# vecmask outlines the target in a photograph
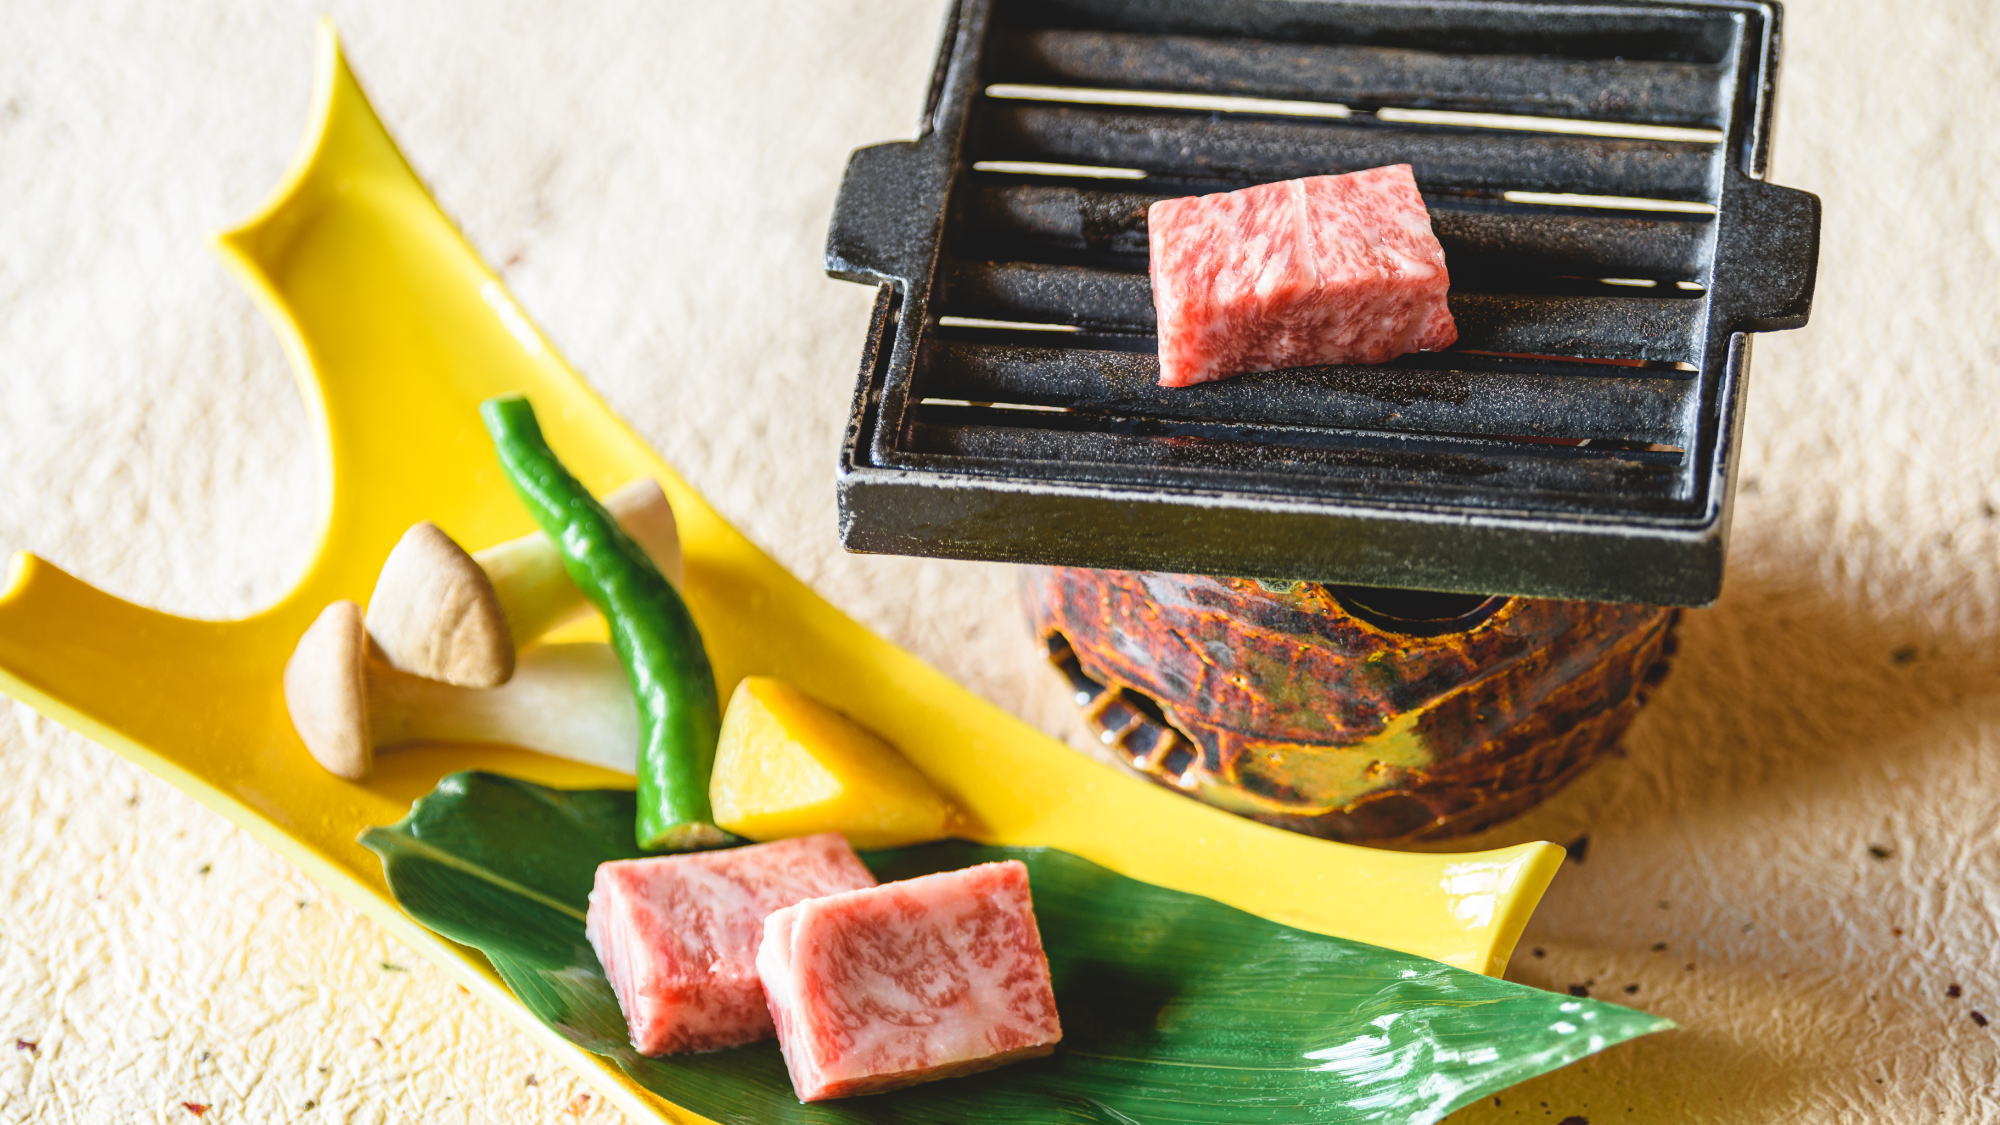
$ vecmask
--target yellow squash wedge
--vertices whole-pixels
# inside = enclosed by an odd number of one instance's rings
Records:
[[[898,750],[854,720],[783,680],[762,676],[743,679],[733,693],[724,716],[710,789],[715,822],[727,831],[759,841],[828,832],[840,832],[857,848],[897,847],[941,838],[952,833],[953,807]]]

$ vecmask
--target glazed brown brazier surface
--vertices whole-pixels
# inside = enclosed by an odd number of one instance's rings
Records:
[[[1361,590],[1308,583],[1273,585],[1245,579],[1053,567],[1029,571],[1028,602],[1033,622],[1111,759],[1161,784],[1223,808],[1286,828],[1341,840],[1429,839],[1472,832],[1519,813],[1555,792],[1616,743],[1668,666],[1679,611],[1655,606]]]

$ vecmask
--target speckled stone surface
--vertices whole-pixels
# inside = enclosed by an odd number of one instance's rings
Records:
[[[1814,327],[1758,342],[1733,555],[1723,603],[1687,617],[1675,673],[1614,759],[1531,818],[1479,841],[1589,836],[1588,858],[1559,876],[1509,973],[1520,980],[1643,1004],[1684,1026],[1504,1094],[1458,1121],[1716,1123],[2000,1120],[2000,1026],[1979,1027],[1973,1011],[2000,1018],[2000,467],[1993,373],[2000,360],[2000,139],[2000,7],[1981,0],[1793,0],[1776,157],[1778,178],[1826,197],[1825,259]],[[870,297],[817,271],[826,213],[847,148],[909,133],[927,75],[937,0],[688,3],[330,2],[363,81],[427,181],[571,359],[628,419],[751,535],[840,604],[1031,720],[1077,738],[1064,695],[1028,641],[1007,568],[844,556],[834,543],[831,471]],[[277,597],[311,552],[320,466],[279,345],[201,242],[260,202],[285,165],[306,119],[312,4],[73,2],[9,7],[0,47],[0,548],[31,548],[118,594],[186,613],[236,615]],[[611,1122],[617,1115],[470,997],[234,828],[107,752],[11,705],[0,730],[0,1122],[191,1122],[183,1101],[212,1106],[203,1122]]]

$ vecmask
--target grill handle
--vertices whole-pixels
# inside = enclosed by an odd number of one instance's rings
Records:
[[[1820,246],[1821,200],[1815,194],[1758,180],[1745,180],[1718,223],[1714,288],[1737,295],[1727,313],[1729,326],[1737,331],[1756,332],[1801,328],[1808,320],[1814,295]]]
[[[942,215],[932,218],[912,202],[937,197],[942,193],[945,162],[934,159],[925,140],[887,143],[860,148],[852,153],[837,194],[826,246],[826,269],[834,278],[869,283],[911,279],[929,256],[941,234]]]

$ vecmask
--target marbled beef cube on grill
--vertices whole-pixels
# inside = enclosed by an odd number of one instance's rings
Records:
[[[1030,899],[1027,868],[1017,860],[945,872],[799,903],[767,918],[757,963],[796,1093],[805,1102],[878,1091],[969,1073],[1049,1053],[1062,1035],[1048,969]]]
[[[756,972],[755,957],[765,918],[772,912],[810,898],[872,886],[876,881],[841,835],[830,833],[726,850],[608,862],[598,866],[585,928],[626,1017],[635,1049],[647,1055],[713,1050],[764,1039],[774,1031]]]
[[[1179,387],[1251,372],[1312,365],[1381,363],[1407,353],[1449,347],[1458,335],[1446,302],[1448,278],[1444,257],[1408,164],[1339,175],[1323,175],[1256,186],[1233,192],[1162,200],[1148,208],[1148,234],[1162,386]]]

